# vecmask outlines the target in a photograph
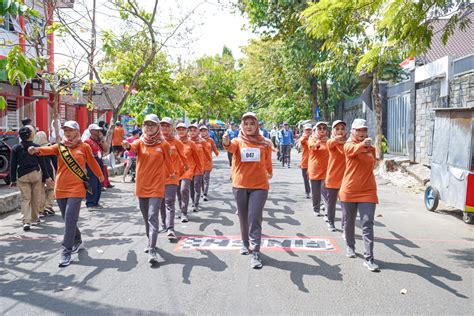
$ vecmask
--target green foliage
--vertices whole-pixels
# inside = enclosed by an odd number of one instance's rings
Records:
[[[30,12],[31,12],[35,11],[31,9],[28,6],[23,4],[22,1],[18,0],[0,0],[0,17],[2,17],[6,15],[7,14],[15,15],[20,15],[20,16]]]
[[[14,46],[10,51],[7,56],[7,63],[5,69],[7,72],[8,81],[13,85],[18,81],[21,84],[25,83],[28,80],[35,77],[38,66],[36,59],[32,58],[27,58],[21,51],[19,46]]]

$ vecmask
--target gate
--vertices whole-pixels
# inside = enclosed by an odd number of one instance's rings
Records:
[[[410,103],[410,93],[395,96],[388,99],[387,108],[387,138],[388,152],[392,154],[398,154],[407,155],[408,151],[407,140],[409,123]]]

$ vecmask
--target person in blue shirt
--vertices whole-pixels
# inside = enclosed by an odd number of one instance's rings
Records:
[[[270,134],[267,129],[265,129],[263,122],[264,121],[259,121],[259,125],[260,131],[263,137],[264,136],[266,138],[270,139]]]
[[[286,160],[288,168],[290,168],[291,147],[294,143],[294,139],[293,134],[291,130],[289,130],[289,126],[287,122],[283,122],[283,129],[280,131],[279,136],[279,140],[281,149],[282,163],[283,168],[286,161],[282,158],[285,156]]]
[[[226,131],[230,141],[232,141],[232,139],[238,137],[239,133],[238,129],[236,129],[236,126],[232,121],[229,125],[229,129]],[[229,163],[229,166],[232,166],[232,153],[228,152],[227,151]]]
[[[218,147],[219,142],[218,141],[217,137],[214,131],[210,129],[210,127],[208,124],[207,128],[208,126],[209,135],[213,140],[216,146]]]

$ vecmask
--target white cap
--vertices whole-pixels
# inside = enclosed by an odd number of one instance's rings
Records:
[[[159,124],[159,120],[160,121],[157,115],[153,114],[149,114],[145,116],[144,122],[148,122],[146,121],[157,123],[155,124]]]
[[[312,129],[312,125],[310,124],[304,124],[304,130],[311,129]]]
[[[163,117],[160,122],[160,123],[164,123],[172,125],[172,123],[173,123],[171,118],[167,117]]]
[[[255,113],[253,112],[249,112],[245,113],[242,117],[242,120],[247,117],[251,117],[256,119],[257,121],[257,117]]]
[[[88,130],[101,130],[103,129],[96,124],[94,123],[92,124],[90,124],[88,128]]]
[[[358,129],[367,128],[366,120],[357,118],[357,119],[354,120],[352,124],[352,129]]]
[[[341,123],[345,125],[345,126],[347,125],[344,121],[340,120],[337,120],[333,122],[332,125],[332,129],[334,129],[336,125],[340,124]]]
[[[202,129],[208,130],[208,127],[205,125],[201,125],[199,129],[201,130]]]
[[[181,122],[177,124],[176,128],[186,128],[187,130],[187,125],[185,123]]]
[[[66,127],[73,129],[78,130],[80,129],[79,124],[75,121],[67,121],[63,124],[62,128],[64,129]]]
[[[189,124],[189,128],[194,128],[199,129],[199,127],[197,123],[195,123],[190,125]]]
[[[320,125],[324,125],[327,126],[328,125],[327,122],[320,121],[318,122],[317,122],[313,128],[314,129],[318,129],[316,128]]]

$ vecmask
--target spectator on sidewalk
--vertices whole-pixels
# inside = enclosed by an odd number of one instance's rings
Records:
[[[120,157],[122,154],[124,150],[122,144],[122,143],[124,139],[125,132],[120,121],[118,121],[114,124],[116,125],[114,128],[112,139],[112,149],[117,163],[120,163]]]
[[[54,199],[54,182],[56,170],[53,163],[53,159],[51,159],[56,157],[54,156],[43,156],[44,161],[46,169],[51,180],[52,181],[46,181],[43,185],[44,188],[42,196],[41,203],[40,212],[42,209],[45,215],[54,215],[55,213],[53,209]],[[48,143],[46,133],[40,130],[36,135],[35,139],[37,144],[41,147],[49,146],[50,144]]]
[[[133,164],[135,164],[135,168],[136,166],[136,158],[137,156],[135,152],[128,150],[125,153],[127,157],[125,168],[124,170],[122,182],[125,183],[126,177],[130,171]],[[139,139],[140,133],[139,129],[134,129],[132,132],[132,136],[126,138],[126,141],[131,144],[132,143],[136,140]],[[135,182],[135,170],[132,170],[132,182]]]
[[[100,202],[101,193],[102,189],[102,184],[97,176],[95,176],[90,167],[89,164],[86,164],[87,173],[89,176],[88,185],[89,189],[86,194],[86,206],[89,211],[92,211],[102,207],[99,202]],[[103,129],[96,124],[89,124],[88,130],[90,135],[84,142],[90,146],[93,154],[94,158],[102,170],[104,169],[104,165],[102,159],[105,151],[104,146],[101,139],[101,130]]]
[[[12,147],[11,174],[11,186],[18,186],[20,190],[20,199],[21,211],[23,219],[23,230],[26,231],[30,230],[30,225],[37,225],[40,221],[39,216],[41,197],[43,188],[42,183],[48,181],[52,181],[45,167],[44,159],[28,153],[28,147],[40,147],[33,142],[35,135],[35,129],[30,125],[20,128],[19,133],[22,142]]]

